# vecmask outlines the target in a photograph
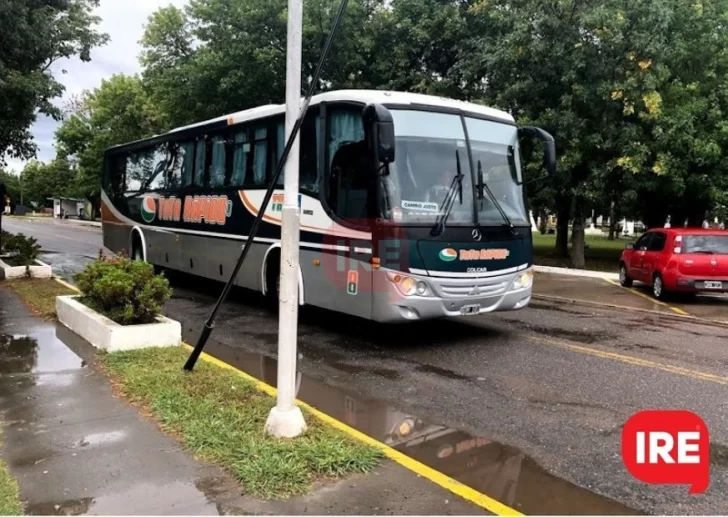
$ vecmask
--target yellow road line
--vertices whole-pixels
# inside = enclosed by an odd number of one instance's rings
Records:
[[[609,279],[603,279],[609,283],[627,291],[631,293],[647,300],[653,303],[666,307],[670,309],[677,314],[685,316],[690,315],[685,311],[661,301],[655,299],[645,294],[630,288],[623,287],[619,283]]]
[[[419,462],[383,443],[361,432],[301,401],[296,400],[297,404],[307,410],[319,419],[355,439],[378,449],[383,455],[407,469],[472,503],[496,515],[503,516],[519,516],[523,514],[512,508],[455,480],[444,474]],[[233,371],[256,385],[258,389],[272,396],[276,396],[277,389],[222,361],[203,352],[200,358],[221,368]],[[191,350],[194,348],[185,342],[184,346]]]
[[[558,340],[539,337],[526,337],[529,341],[540,344],[544,344],[599,357],[614,360],[633,365],[655,369],[691,378],[715,383],[728,386],[728,378],[707,373],[662,363],[659,363],[619,353],[609,352],[583,346],[573,344]]]
[[[74,291],[79,292],[81,291],[76,287],[66,282],[60,278],[55,276],[54,275],[53,279],[60,284]]]

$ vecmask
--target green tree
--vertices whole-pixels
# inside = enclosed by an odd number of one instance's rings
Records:
[[[161,8],[151,16],[142,39],[143,51],[141,58],[144,80],[155,102],[169,117],[170,125],[177,126],[266,104],[283,102],[285,90],[286,28],[286,0],[242,0],[234,3],[224,0],[194,0],[183,10],[173,7]],[[378,62],[387,51],[383,46],[386,41],[375,37],[382,32],[383,0],[354,0],[349,3],[344,19],[321,78],[320,90],[356,87],[369,87],[381,84],[385,79],[376,76],[387,68]],[[312,0],[304,3],[302,74],[304,90],[308,87],[307,78],[311,77],[332,24],[339,2],[332,0]]]
[[[77,165],[77,172],[73,185],[76,193],[89,199],[96,209],[100,202],[100,180],[103,169],[103,158],[105,150],[112,146],[147,137],[160,132],[167,123],[165,117],[151,101],[140,79],[135,76],[116,75],[111,78],[103,81],[100,87],[92,91],[88,91],[76,102],[75,110],[63,123],[56,132],[58,156],[74,161]]]
[[[48,198],[57,197],[69,197],[74,195],[73,188],[75,177],[75,172],[67,160],[58,158],[48,163],[32,161],[26,165],[22,173],[24,202],[37,207],[44,206]]]
[[[64,88],[54,77],[50,69],[52,64],[59,59],[77,56],[84,61],[89,61],[91,48],[105,43],[108,37],[95,31],[94,27],[99,20],[92,13],[92,9],[98,5],[98,0],[0,0],[0,19],[2,23],[0,34],[0,134],[0,166],[4,163],[6,155],[21,159],[29,159],[35,156],[37,149],[29,130],[39,112],[59,120],[62,112],[51,102],[63,93]]]
[[[20,202],[20,178],[16,175],[1,169],[0,170],[0,183],[4,183],[6,190],[6,194],[10,199],[12,203],[19,204]],[[3,206],[2,200],[0,200],[0,206]]]
[[[469,50],[461,55],[461,65],[467,84],[480,85],[482,99],[511,111],[520,122],[539,124],[555,135],[560,156],[556,200],[559,222],[558,251],[566,254],[569,216],[573,218],[572,262],[575,267],[584,267],[584,217],[587,206],[604,201],[605,192],[614,200],[623,194],[618,187],[628,175],[641,176],[639,183],[661,184],[660,175],[675,181],[682,162],[667,158],[679,154],[692,165],[682,170],[692,179],[700,178],[693,148],[675,148],[678,128],[687,132],[683,137],[707,147],[713,152],[711,165],[717,158],[711,139],[676,119],[679,100],[693,80],[715,95],[717,83],[726,77],[716,66],[716,61],[725,58],[725,32],[717,28],[725,19],[726,1],[711,2],[711,15],[716,17],[711,27],[695,5],[679,0],[652,0],[636,3],[625,0],[558,0],[545,5],[537,0],[478,0],[469,7]],[[687,66],[710,37],[715,42],[707,47],[719,56],[705,56],[707,64]],[[692,81],[682,81],[680,75],[692,75]],[[701,159],[711,154],[703,151]],[[697,110],[687,109],[694,116]]]

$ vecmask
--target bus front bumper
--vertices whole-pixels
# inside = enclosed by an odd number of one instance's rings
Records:
[[[455,316],[475,315],[498,311],[518,310],[526,307],[531,299],[533,280],[533,273],[531,269],[525,269],[515,273],[481,278],[447,278],[417,275],[381,270],[374,274],[373,319],[382,322],[405,322]],[[404,295],[401,288],[402,278],[410,277],[416,283],[422,282],[428,287],[425,294]],[[527,282],[523,281],[526,277],[531,279]]]

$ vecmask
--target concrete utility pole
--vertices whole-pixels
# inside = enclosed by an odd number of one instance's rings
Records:
[[[293,438],[299,435],[307,428],[301,410],[295,405],[297,344],[299,248],[300,231],[299,184],[299,160],[300,136],[297,135],[285,165],[284,192],[284,202],[282,213],[281,259],[280,268],[278,369],[277,380],[277,405],[271,410],[266,425],[266,432],[277,437]],[[286,137],[289,138],[300,114],[301,102],[302,8],[302,0],[288,0],[287,64],[286,85]]]

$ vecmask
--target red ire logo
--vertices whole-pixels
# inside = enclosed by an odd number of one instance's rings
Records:
[[[688,411],[676,410],[674,411],[643,411],[634,415],[625,423],[622,434],[622,457],[627,470],[636,478],[649,484],[690,484],[689,494],[704,493],[709,486],[709,434],[705,422],[697,415]]]

